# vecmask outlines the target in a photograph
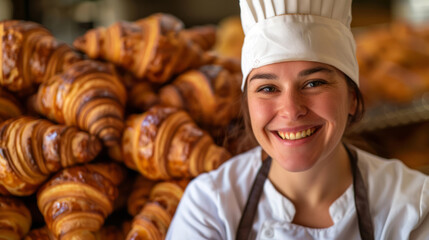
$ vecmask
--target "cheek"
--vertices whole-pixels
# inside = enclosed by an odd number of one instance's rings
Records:
[[[248,101],[249,113],[251,124],[253,129],[256,129],[262,125],[266,124],[266,122],[270,115],[270,112],[272,108],[268,107],[269,104],[265,101],[250,99]]]
[[[318,105],[314,110],[317,111],[322,115],[329,121],[334,123],[336,125],[344,125],[347,120],[350,107],[347,96],[343,94],[328,94],[314,103]]]

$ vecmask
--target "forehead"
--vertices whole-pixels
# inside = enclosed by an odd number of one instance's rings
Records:
[[[250,72],[249,77],[250,77],[255,74],[260,73],[265,73],[267,72],[275,74],[280,74],[284,72],[294,75],[299,73],[302,71],[309,69],[320,68],[332,71],[332,72],[341,74],[341,72],[336,68],[330,65],[322,63],[317,62],[305,61],[284,61],[286,62],[275,63],[266,65],[256,68],[255,68]]]

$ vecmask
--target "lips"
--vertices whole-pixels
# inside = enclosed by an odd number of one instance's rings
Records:
[[[277,131],[277,135],[284,140],[295,140],[302,139],[308,137],[309,137],[315,133],[317,129],[316,127],[313,127],[298,131]]]

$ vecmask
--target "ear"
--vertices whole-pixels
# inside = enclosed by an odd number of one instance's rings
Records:
[[[349,88],[348,94],[349,96],[349,112],[347,112],[351,115],[354,115],[356,113],[357,107],[357,98],[356,93],[350,86]]]

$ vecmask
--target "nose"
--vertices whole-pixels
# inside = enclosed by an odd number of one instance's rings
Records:
[[[283,118],[293,121],[300,119],[308,113],[308,107],[305,100],[305,97],[300,94],[299,93],[299,92],[292,90],[288,90],[290,91],[284,91],[279,99],[278,108],[278,114]]]

